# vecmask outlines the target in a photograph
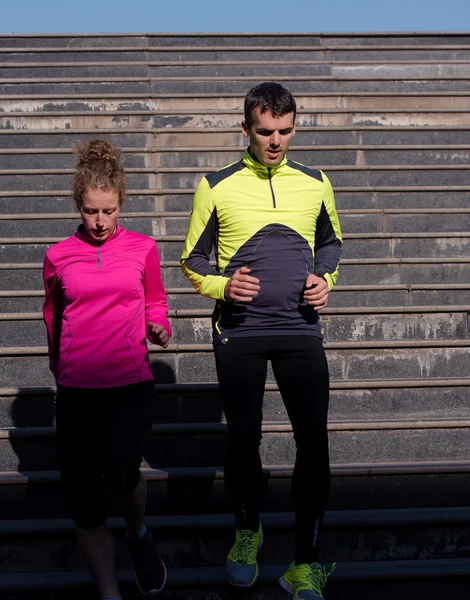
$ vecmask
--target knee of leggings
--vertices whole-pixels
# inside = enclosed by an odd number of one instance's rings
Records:
[[[107,519],[107,514],[103,490],[103,483],[101,478],[91,477],[75,478],[64,478],[65,491],[67,503],[71,509],[76,527],[82,529],[90,529],[104,524]]]
[[[326,459],[329,455],[329,450],[328,435],[316,435],[309,438],[300,439],[296,438],[296,450],[297,460],[320,460],[322,457]]]
[[[124,496],[129,495],[133,492],[140,480],[140,469],[137,467],[127,467],[123,468],[111,467],[105,470],[104,475],[104,479],[107,486],[113,493]]]
[[[242,434],[238,432],[229,431],[227,437],[227,445],[229,449],[234,450],[238,452],[257,450],[259,449],[261,443],[262,437],[261,433],[256,432],[250,433],[246,433]]]
[[[80,529],[91,529],[106,524],[107,516],[104,506],[98,505],[86,508],[82,506],[75,508],[73,519],[76,527]]]
[[[328,433],[327,428],[320,427],[307,430],[298,430],[294,433],[294,437],[297,448],[303,448],[307,449],[318,448],[323,448],[328,446]]]

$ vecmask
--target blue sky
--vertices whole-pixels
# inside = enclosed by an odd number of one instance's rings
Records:
[[[470,0],[395,0],[391,2],[384,0],[332,0],[320,2],[316,0],[274,0],[261,2],[252,0],[103,0],[3,0],[1,10],[0,33],[139,32],[271,32],[402,31],[438,31],[442,32],[470,30]]]

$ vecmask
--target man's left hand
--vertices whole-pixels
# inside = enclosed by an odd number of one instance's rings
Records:
[[[167,331],[163,325],[159,325],[154,323],[148,322],[147,324],[146,331],[147,337],[151,343],[161,346],[163,348],[167,348],[169,341],[169,335]]]
[[[305,286],[304,299],[312,306],[317,310],[324,308],[327,305],[329,292],[327,282],[321,277],[311,274],[307,278]]]

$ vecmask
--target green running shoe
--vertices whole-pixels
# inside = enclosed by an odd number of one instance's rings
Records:
[[[226,562],[226,571],[229,583],[237,587],[251,587],[256,581],[259,574],[259,570],[257,562],[257,554],[263,543],[263,534],[261,524],[257,533],[247,530],[236,530],[236,535],[235,542],[228,555]]]
[[[329,574],[326,569],[317,563],[309,564],[303,563],[296,566],[294,561],[279,580],[280,585],[295,598],[306,600],[314,600],[323,599],[322,590],[326,584],[327,579],[336,568],[336,563],[333,564]]]

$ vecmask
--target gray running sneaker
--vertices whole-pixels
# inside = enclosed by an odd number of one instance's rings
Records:
[[[167,577],[166,567],[159,555],[156,548],[156,542],[151,534],[148,530],[141,539],[125,538],[134,564],[136,584],[142,594],[154,594],[159,592],[164,588]]]

